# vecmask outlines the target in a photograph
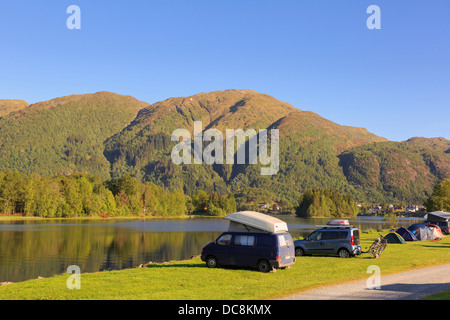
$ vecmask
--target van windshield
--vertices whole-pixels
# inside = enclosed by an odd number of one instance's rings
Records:
[[[286,233],[287,234],[282,234],[278,235],[278,240],[280,247],[284,247],[293,245],[293,241],[291,235]]]

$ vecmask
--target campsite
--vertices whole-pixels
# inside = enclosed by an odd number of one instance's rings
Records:
[[[36,279],[0,287],[0,299],[43,299],[47,300],[70,299],[173,299],[177,300],[204,299],[271,299],[285,296],[315,287],[368,278],[367,269],[376,263],[383,275],[434,265],[449,263],[448,249],[450,245],[450,237],[445,236],[442,240],[408,241],[404,244],[389,244],[377,260],[367,254],[347,259],[328,256],[312,256],[298,257],[290,269],[279,270],[276,272],[262,273],[252,268],[235,267],[208,268],[199,256],[183,261],[172,261],[165,263],[154,263],[142,268],[137,268],[81,274],[81,290],[69,290],[65,287],[69,275],[63,274],[43,279]],[[389,234],[390,230],[370,230],[361,232],[361,247],[366,250],[379,235]]]
[[[391,230],[387,236],[389,243],[407,243],[404,241],[424,241],[428,240],[432,241],[436,241],[440,240],[445,237],[445,233],[449,234],[448,233],[448,220],[450,217],[450,215],[443,212],[433,212],[426,215],[424,223],[417,223],[413,224],[406,228],[405,227],[401,227],[395,230]],[[437,225],[434,223],[438,223],[445,227],[444,231]]]

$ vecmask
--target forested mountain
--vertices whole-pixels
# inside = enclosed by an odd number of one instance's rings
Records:
[[[411,203],[423,203],[431,194],[435,185],[444,178],[450,178],[450,141],[440,138],[427,139],[423,138],[413,138],[403,142],[384,142],[357,147],[339,155],[340,164],[349,183],[363,192],[363,198],[393,201],[398,200]]]
[[[310,111],[303,111],[267,95],[250,90],[227,90],[169,99],[150,105],[131,97],[105,92],[64,97],[31,105],[22,104],[18,111],[7,111],[0,119],[0,170],[12,169],[27,174],[38,173],[42,175],[68,175],[74,172],[88,172],[106,179],[122,177],[126,172],[144,182],[149,181],[173,190],[180,189],[191,196],[199,190],[222,194],[235,193],[238,205],[254,206],[261,202],[277,202],[286,207],[295,207],[304,191],[315,189],[329,189],[352,195],[356,201],[383,201],[421,203],[430,195],[435,184],[445,178],[450,178],[450,141],[440,138],[415,138],[402,142],[390,142],[363,129],[336,124]],[[170,140],[174,129],[187,129],[192,135],[194,121],[202,121],[203,129],[216,128],[225,135],[226,129],[278,129],[280,134],[279,155],[279,171],[273,176],[260,175],[260,164],[217,164],[175,165],[170,158],[172,149],[178,142]]]
[[[12,169],[27,174],[37,173],[44,175],[69,174],[73,172],[87,172],[104,177],[109,177],[109,164],[103,155],[103,142],[108,138],[122,129],[133,120],[139,110],[148,104],[129,96],[124,96],[107,92],[99,92],[94,94],[74,95],[37,103],[8,114],[0,118],[0,170]]]

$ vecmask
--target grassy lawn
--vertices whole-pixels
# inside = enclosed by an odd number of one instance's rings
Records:
[[[438,293],[424,298],[421,300],[450,300],[450,290],[448,290],[441,293]]]
[[[211,299],[225,300],[230,299],[268,299],[280,297],[318,286],[368,278],[367,269],[370,265],[376,265],[380,267],[382,275],[437,264],[450,263],[450,256],[448,252],[450,245],[450,235],[440,241],[409,242],[405,244],[389,244],[380,258],[375,259],[366,253],[354,258],[344,259],[336,257],[300,257],[292,268],[264,274],[250,269],[229,268],[209,269],[199,258],[162,264],[152,264],[148,267],[115,271],[81,274],[81,289],[69,290],[66,285],[69,274],[58,275],[50,278],[25,281],[0,287],[0,299],[156,299],[181,300],[198,299],[202,300]],[[361,244],[364,251],[379,234],[375,232],[361,233]]]

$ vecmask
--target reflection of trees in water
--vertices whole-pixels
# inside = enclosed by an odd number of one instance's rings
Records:
[[[188,259],[193,255],[200,254],[203,246],[217,238],[221,232],[190,231],[176,232],[145,232],[150,229],[122,228],[119,223],[112,221],[106,221],[99,224],[91,221],[73,221],[63,222],[56,220],[36,221],[4,222],[0,232],[0,281],[22,281],[40,276],[47,277],[52,275],[65,273],[69,265],[78,265],[82,272],[91,272],[135,267],[150,261],[157,262]],[[310,234],[317,224],[325,224],[327,220],[303,220],[299,218],[284,218],[293,227],[290,231],[294,238]],[[386,228],[383,221],[357,222],[351,223],[362,230]],[[407,226],[415,222],[409,221],[400,221],[400,225]],[[173,222],[179,227],[180,220]],[[208,220],[204,227],[209,229]],[[195,220],[202,224],[202,220]],[[173,225],[171,220],[168,224]]]
[[[123,228],[119,228],[114,224],[105,223],[96,225],[92,224],[67,225],[61,224],[37,225],[15,230],[4,230],[0,232],[0,281],[21,281],[41,276],[46,277],[56,274],[65,273],[68,266],[74,264],[79,266],[82,272],[93,272],[103,270],[112,270],[135,267],[148,261],[159,262],[188,259],[193,255],[200,254],[202,247],[209,242],[214,240],[221,232],[135,232]]]

